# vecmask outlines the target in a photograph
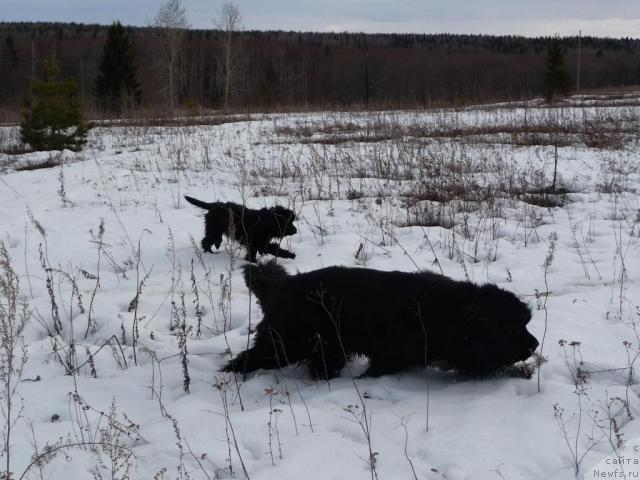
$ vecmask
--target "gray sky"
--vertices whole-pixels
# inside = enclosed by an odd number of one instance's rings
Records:
[[[640,0],[367,0],[234,0],[242,16],[242,26],[246,29],[270,29],[328,31],[447,33],[517,34],[526,36],[549,35],[575,35],[580,28],[585,35],[640,38]],[[0,0],[0,21],[71,21],[89,23],[109,23],[117,19],[127,25],[149,25],[163,0]],[[222,0],[182,0],[193,28],[211,28]]]

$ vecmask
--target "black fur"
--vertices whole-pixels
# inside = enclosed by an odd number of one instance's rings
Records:
[[[295,254],[282,248],[277,243],[271,243],[272,239],[293,235],[298,232],[294,224],[296,217],[294,212],[282,206],[278,206],[256,210],[231,202],[218,202],[208,203],[188,196],[183,197],[191,204],[207,210],[205,217],[205,235],[201,242],[202,249],[207,252],[212,252],[211,246],[215,245],[216,249],[220,248],[223,234],[234,239],[248,249],[247,256],[248,261],[256,262],[256,253],[269,254],[284,258],[295,258]]]
[[[264,265],[245,265],[244,276],[248,286],[259,300],[265,318],[258,324],[254,346],[229,362],[222,370],[248,373],[261,368],[272,369],[299,362],[306,363],[315,378],[332,378],[339,374],[349,356],[360,354],[369,357],[368,377],[389,374],[411,366],[437,365],[474,375],[488,374],[527,358],[534,352],[539,342],[525,329],[531,317],[530,309],[512,293],[491,284],[480,286],[428,272],[411,273],[394,271],[390,272],[359,268],[331,267],[290,276],[283,268],[272,262]]]

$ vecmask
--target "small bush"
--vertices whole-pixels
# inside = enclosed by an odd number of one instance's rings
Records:
[[[45,61],[45,81],[35,79],[32,83],[32,97],[26,98],[23,104],[25,108],[20,128],[21,139],[25,143],[30,145],[32,149],[40,151],[69,149],[75,151],[79,151],[86,142],[88,127],[84,122],[77,93],[77,86],[75,80],[71,79],[63,81],[59,80],[60,70],[56,60],[52,57]]]

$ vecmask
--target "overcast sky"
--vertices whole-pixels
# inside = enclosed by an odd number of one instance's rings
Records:
[[[453,33],[515,34],[528,36],[547,35],[575,35],[581,29],[584,35],[620,37],[625,36],[640,38],[640,0],[371,0],[234,0],[242,16],[242,26],[246,29],[274,29],[308,31],[325,31]],[[137,25],[149,25],[163,0],[0,0],[0,21],[69,21],[106,24],[118,19],[124,24]],[[222,0],[182,0],[193,28],[211,28]]]

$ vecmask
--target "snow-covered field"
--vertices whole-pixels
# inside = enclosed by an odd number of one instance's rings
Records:
[[[63,152],[51,160],[63,163],[52,168],[15,171],[50,159],[49,152],[0,157],[0,238],[9,254],[30,314],[23,336],[27,354],[25,368],[9,377],[5,361],[0,377],[15,387],[10,411],[3,387],[3,441],[10,429],[10,468],[15,478],[194,479],[235,478],[268,479],[570,479],[582,474],[640,434],[640,376],[635,375],[640,339],[640,205],[639,107],[603,107],[591,106],[549,110],[504,108],[462,111],[272,115],[220,126],[95,128],[82,153]],[[298,234],[284,241],[298,258],[281,262],[291,273],[338,265],[409,271],[426,268],[455,278],[494,283],[514,292],[532,307],[531,333],[544,342],[539,379],[499,378],[470,379],[435,369],[417,369],[375,379],[357,378],[367,359],[355,359],[339,379],[316,383],[301,366],[256,373],[245,379],[217,372],[230,356],[246,348],[249,331],[262,317],[241,278],[244,251],[225,241],[217,254],[202,254],[198,246],[203,230],[202,212],[183,200],[184,193],[205,200],[244,202],[254,208],[280,203],[299,212]],[[548,198],[539,192],[551,184],[557,148],[558,185],[568,192]],[[17,130],[4,127],[0,139],[7,147]]]

